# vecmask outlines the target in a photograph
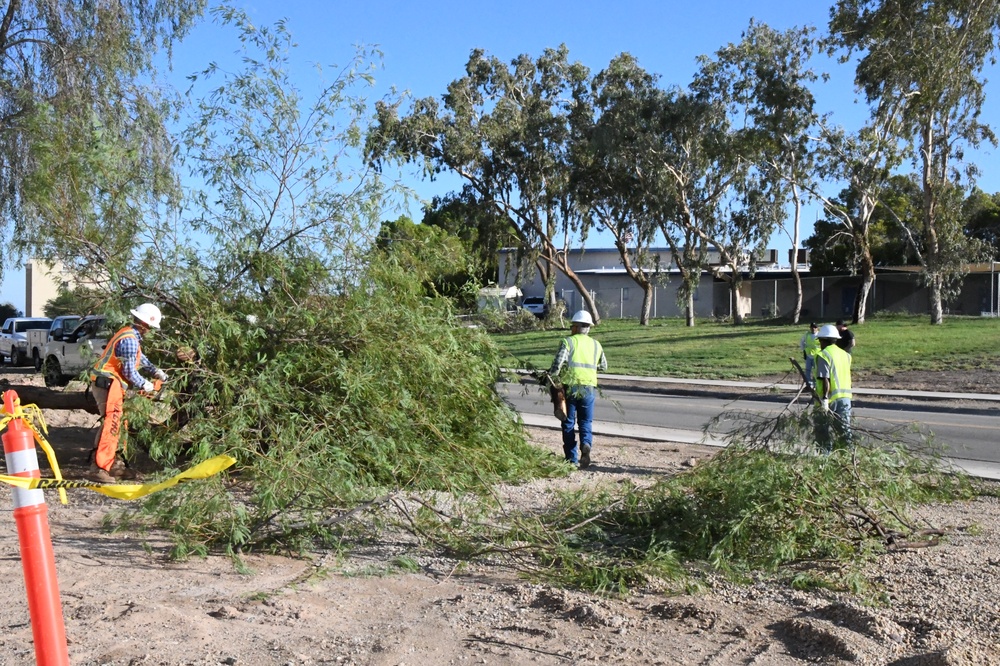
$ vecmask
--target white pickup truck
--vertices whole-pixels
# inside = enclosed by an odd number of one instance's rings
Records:
[[[65,386],[73,379],[78,377],[86,370],[90,368],[103,350],[106,343],[112,334],[104,315],[88,315],[80,320],[79,324],[71,331],[58,335],[53,335],[45,346],[43,368],[45,385],[50,388]]]
[[[6,320],[0,330],[0,361],[10,363],[14,365],[24,365],[28,359],[28,332],[34,329],[48,331],[53,321],[49,318],[38,318],[14,317]]]
[[[78,315],[61,315],[53,318],[49,329],[32,329],[27,332],[27,355],[31,360],[37,373],[42,370],[45,346],[53,336],[63,336],[73,330],[79,323],[82,318]]]

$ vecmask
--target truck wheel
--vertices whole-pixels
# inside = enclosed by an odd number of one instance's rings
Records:
[[[61,387],[65,387],[69,382],[69,377],[63,376],[58,360],[54,357],[50,357],[45,360],[44,367],[44,382],[46,386],[50,388]]]
[[[14,366],[22,366],[27,364],[27,357],[26,353],[19,350],[11,353],[14,355]]]
[[[32,351],[32,357],[34,369],[36,373],[41,371],[43,366],[43,361],[37,349]]]

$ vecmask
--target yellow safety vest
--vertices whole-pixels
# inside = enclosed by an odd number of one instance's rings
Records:
[[[593,338],[583,334],[575,334],[563,340],[569,349],[569,355],[566,367],[561,374],[562,383],[569,386],[578,385],[597,387],[597,368],[603,353],[602,345]]]
[[[810,332],[805,335],[804,346],[804,351],[807,356],[816,356],[820,351],[820,345],[819,340],[816,335]]]
[[[122,365],[115,353],[115,348],[118,342],[127,337],[138,337],[134,328],[130,325],[119,330],[106,344],[102,354],[90,372],[90,378],[92,382],[99,376],[112,376],[127,386],[129,384],[123,377]],[[136,356],[135,369],[139,369],[142,355],[140,347]]]
[[[830,344],[816,355],[824,358],[830,370],[830,395],[825,397],[830,400],[847,399],[852,399],[851,366],[851,355],[834,344]],[[818,362],[815,369],[815,374],[817,381],[817,387],[820,386],[818,373],[819,367]]]

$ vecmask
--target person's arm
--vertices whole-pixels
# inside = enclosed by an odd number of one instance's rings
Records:
[[[600,355],[600,359],[598,363],[597,369],[600,373],[606,371],[608,366],[605,354],[602,347]]]
[[[567,362],[569,357],[569,347],[565,338],[561,343],[560,347],[549,370],[549,375],[552,377],[557,377]]]
[[[818,395],[821,400],[821,405],[825,410],[828,406],[828,400],[830,393],[830,369],[829,362],[825,354],[821,352],[815,356],[817,382],[816,385]]]

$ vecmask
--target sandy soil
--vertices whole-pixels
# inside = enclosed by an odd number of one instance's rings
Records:
[[[954,529],[941,546],[886,555],[870,571],[886,592],[887,603],[873,608],[850,596],[826,592],[801,593],[763,580],[740,585],[718,581],[708,593],[670,597],[639,590],[627,598],[605,598],[528,582],[504,568],[483,565],[466,568],[419,550],[411,540],[400,537],[343,560],[320,554],[311,559],[251,556],[251,574],[240,574],[224,556],[171,563],[166,556],[169,546],[162,538],[106,533],[100,522],[116,501],[83,490],[72,492],[69,506],[60,505],[54,493],[47,500],[71,664],[120,666],[145,664],[238,665],[598,664],[783,665],[843,663],[912,666],[1000,664],[1000,502],[993,498],[920,510],[930,524]],[[713,448],[602,437],[595,443],[593,467],[567,478],[498,490],[508,503],[519,506],[544,505],[552,491],[623,482],[648,483],[658,475],[676,473],[714,454]],[[0,573],[8,583],[8,601],[0,609],[0,664],[34,664],[34,649],[9,494],[0,493],[0,509],[7,522]],[[52,442],[69,477],[82,472],[96,417],[83,413],[46,411]],[[560,454],[558,434],[552,430],[532,429],[536,444]],[[404,553],[420,563],[417,572],[400,572],[391,562]],[[28,374],[14,371],[13,382],[34,381]]]

